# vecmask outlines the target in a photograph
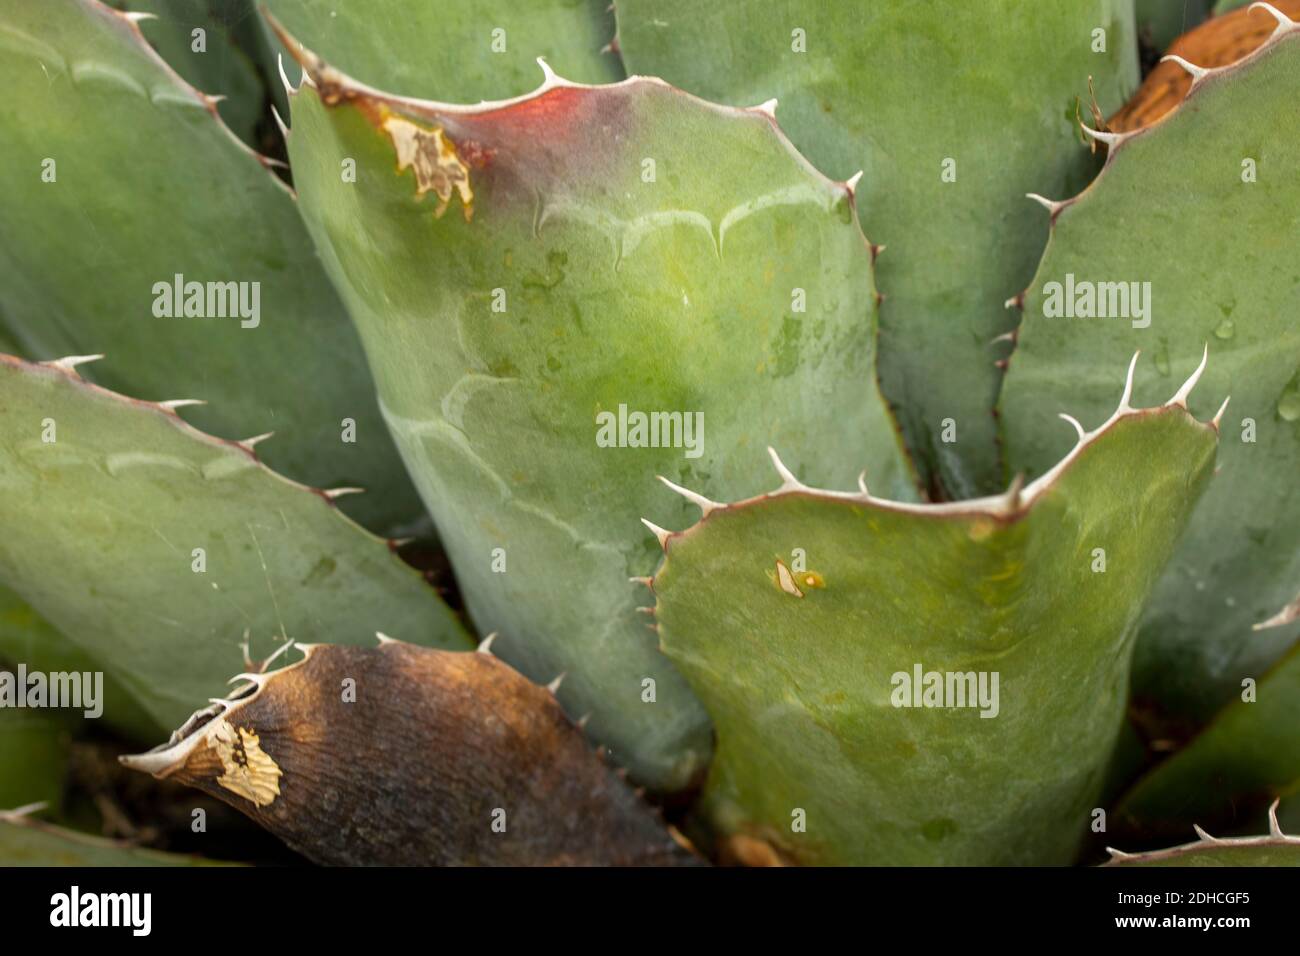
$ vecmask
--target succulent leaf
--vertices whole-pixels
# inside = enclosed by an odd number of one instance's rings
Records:
[[[0,0],[0,68],[9,85],[0,110],[0,134],[6,145],[0,180],[0,311],[23,356],[44,361],[64,355],[111,354],[113,362],[86,374],[101,384],[154,401],[201,394],[212,403],[192,414],[197,425],[229,439],[276,431],[265,451],[268,461],[294,479],[322,487],[362,486],[371,493],[347,501],[345,509],[377,528],[416,517],[422,511],[379,414],[360,342],[318,261],[289,192],[221,123],[210,100],[181,81],[145,43],[135,22],[91,0],[45,4]]]
[[[1090,188],[1058,210],[1045,256],[1024,297],[1024,317],[1000,402],[1009,466],[1033,474],[1051,465],[1066,444],[1051,410],[1070,407],[1086,425],[1104,418],[1110,402],[1105,370],[1140,347],[1153,357],[1135,383],[1137,396],[1145,401],[1164,393],[1193,367],[1207,341],[1213,358],[1202,398],[1192,403],[1199,415],[1214,412],[1207,395],[1232,395],[1232,410],[1223,422],[1222,473],[1202,502],[1175,558],[1153,597],[1135,658],[1135,694],[1161,720],[1206,720],[1238,690],[1243,677],[1257,678],[1300,634],[1296,625],[1252,631],[1293,598],[1300,575],[1300,376],[1300,286],[1290,245],[1279,238],[1293,234],[1300,189],[1293,158],[1300,152],[1300,125],[1293,121],[1300,66],[1300,31],[1280,27],[1271,42],[1238,65],[1210,72],[1197,82],[1186,104],[1144,131],[1123,134],[1111,149],[1106,168]],[[1067,317],[1103,309],[1113,317]],[[1146,301],[1140,317],[1133,297]]]
[[[1300,790],[1300,645],[1261,678],[1249,700],[1239,699],[1224,708],[1197,738],[1146,774],[1120,801],[1112,817],[1123,832],[1165,837],[1185,831],[1194,823],[1223,828],[1237,826],[1276,797]]]
[[[35,805],[8,811],[0,811],[0,866],[132,867],[205,866],[226,866],[233,865],[190,856],[154,851],[56,826],[31,818],[42,807]]]
[[[815,491],[784,477],[778,493],[716,508],[691,529],[667,536],[665,562],[653,580],[661,645],[704,701],[717,729],[717,751],[700,805],[712,826],[726,840],[766,843],[779,858],[819,864],[1061,864],[1070,862],[1089,820],[1124,712],[1129,658],[1142,605],[1212,469],[1216,434],[1178,406],[1132,411],[1127,391],[1118,411],[1044,478],[999,497],[941,505],[901,505],[866,494]]]
[[[448,549],[471,614],[482,632],[500,632],[500,654],[538,681],[567,672],[561,699],[639,780],[660,790],[683,787],[701,770],[710,746],[705,716],[636,613],[649,595],[627,582],[650,572],[657,557],[636,521],[671,497],[649,478],[657,472],[710,495],[750,495],[765,481],[759,448],[774,441],[820,481],[848,482],[865,466],[882,492],[913,495],[911,474],[875,382],[871,252],[853,218],[851,187],[820,177],[793,149],[765,111],[714,107],[649,78],[603,87],[577,86],[550,74],[540,90],[518,100],[472,108],[402,99],[368,90],[304,52],[312,83],[295,94],[290,149],[306,221],[367,343],[386,416]],[[343,156],[357,160],[357,183],[340,183],[336,171]]]
[[[300,646],[305,658],[269,675],[256,675],[230,698],[200,712],[163,748],[121,760],[129,767],[197,787],[239,809],[312,860],[327,865],[596,865],[691,864],[696,859],[674,840],[649,807],[590,748],[581,731],[566,718],[551,689],[534,684],[489,653],[454,653],[423,648],[381,637],[379,647]]]
[[[283,642],[309,633],[318,640],[349,640],[378,626],[419,642],[451,647],[469,647],[469,637],[416,571],[403,564],[386,542],[367,533],[341,514],[326,495],[284,479],[265,468],[245,445],[211,438],[186,425],[172,408],[131,400],[91,385],[63,366],[38,366],[0,355],[0,392],[5,398],[0,425],[0,492],[14,516],[0,542],[0,579],[129,690],[148,714],[162,726],[174,726],[202,699],[221,689],[239,655],[240,636],[249,639],[255,652],[268,653]]]
[[[407,0],[368,0],[364,3],[340,3],[335,0],[265,0],[265,6],[288,32],[330,62],[345,65],[352,74],[373,85],[400,90],[408,95],[467,103],[525,94],[537,85],[537,59],[543,56],[554,70],[577,83],[611,83],[625,78],[616,50],[610,47],[615,27],[609,0],[439,0],[435,3],[412,3]],[[285,63],[295,59],[286,52]]]
[[[252,0],[110,0],[112,7],[139,15],[149,15],[138,20],[142,33],[162,58],[190,85],[212,97],[220,97],[217,110],[227,126],[246,144],[255,147],[259,145],[259,126],[262,122],[268,91],[254,58],[237,44],[236,32],[256,15]]]
[[[1090,75],[1102,110],[1114,110],[1137,84],[1132,0],[1026,5],[1015,0],[856,4],[761,0],[706,5],[692,0],[618,0],[619,45],[629,73],[657,75],[707,99],[745,106],[776,98],[778,116],[797,146],[825,173],[842,178],[863,171],[857,197],[864,230],[887,248],[877,264],[879,289],[886,297],[880,316],[880,371],[882,384],[923,473],[942,482],[951,498],[970,497],[999,487],[993,411],[1006,346],[993,341],[1016,324],[1003,305],[1031,274],[1046,237],[1046,226],[1022,200],[1028,190],[1048,196],[1068,195],[1089,181],[1094,163],[1079,143],[1075,110],[1088,111]],[[1105,31],[1105,52],[1094,52],[1097,30]]]

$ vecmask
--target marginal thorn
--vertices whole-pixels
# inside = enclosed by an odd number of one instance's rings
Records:
[[[1130,401],[1132,397],[1136,364],[1141,353],[1138,349],[1134,354],[1131,360],[1127,371],[1124,389],[1118,408],[1117,413],[1121,414],[1132,411]]]
[[[374,633],[379,645],[382,646],[387,644],[400,643],[400,642],[384,633],[378,631]]]
[[[290,134],[290,129],[279,114],[274,104],[271,104],[271,110],[275,122],[280,131],[283,138],[287,144]]]
[[[535,60],[544,73],[544,78],[542,86],[544,90],[563,83],[560,78],[549,65],[544,57],[539,56]]]
[[[999,335],[990,340],[990,345],[1002,342],[1009,342],[1014,344],[1017,339],[1017,330],[1013,330]],[[1009,303],[1015,300],[1008,300]]]
[[[40,363],[43,366],[56,369],[66,373],[79,376],[75,369],[80,365],[103,359],[103,354],[67,356],[58,359]]]
[[[1023,310],[1024,304],[1024,291],[1016,295],[1009,298],[1004,302],[1004,308],[1015,308]]]
[[[653,591],[653,578],[646,576],[634,576],[629,578],[629,583],[640,584],[645,586]]]
[[[863,175],[863,171],[859,170],[845,181],[845,185],[851,194],[856,196],[857,189],[858,185],[861,180]]]
[[[1264,2],[1256,2],[1250,6],[1249,10],[1261,9],[1265,10],[1277,20],[1278,25],[1275,29],[1273,36],[1296,29],[1300,26],[1288,16],[1270,3]]]
[[[1036,202],[1045,208],[1054,217],[1063,204],[1059,202],[1051,200],[1039,194],[1030,192],[1032,193],[1025,193],[1026,197]]]
[[[780,491],[792,491],[803,490],[805,486],[796,477],[785,465],[773,447],[769,446],[768,451],[775,469],[782,480]]]
[[[340,487],[342,488],[326,489],[321,492],[329,499],[333,500],[346,495],[364,493],[366,489],[359,487]]]
[[[567,672],[563,672],[546,685],[547,690],[554,696],[558,693],[562,683],[567,675]]]
[[[148,12],[122,11],[121,16],[134,24],[147,20],[158,19],[156,14]]]
[[[252,452],[258,444],[274,435],[274,431],[261,434],[236,442],[239,446],[250,452]]]
[[[286,73],[284,66],[282,54],[277,53],[277,65],[279,76],[287,97],[291,97],[298,91],[291,85]]]
[[[1282,627],[1300,619],[1300,594],[1294,600],[1270,618],[1252,625],[1252,631],[1259,631],[1277,627]]]
[[[480,653],[492,656],[491,646],[497,637],[497,632],[492,632],[485,637],[478,645],[476,651]]]
[[[179,399],[177,400],[169,400],[156,403],[159,407],[171,411],[181,407],[207,405],[206,401],[194,399]]]
[[[1067,413],[1059,413],[1059,417],[1072,425],[1076,431],[1080,442],[1085,441],[1087,433],[1079,421],[1075,418]]]
[[[1231,397],[1229,394],[1224,400],[1219,409],[1214,416],[1211,423],[1217,432],[1220,426],[1222,418],[1228,406]]]
[[[1211,71],[1207,69],[1191,63],[1179,55],[1173,54],[1167,54],[1161,58],[1161,62],[1170,61],[1175,63],[1182,68],[1191,76],[1193,88]]]
[[[653,606],[639,606],[635,608],[636,612],[651,616],[654,616],[656,612],[656,608]]]
[[[590,713],[584,713],[576,722],[576,726],[581,730],[585,731],[591,715]]]
[[[1284,840],[1286,836],[1281,827],[1277,817],[1277,813],[1281,798],[1276,798],[1270,806],[1268,811],[1270,836]]]
[[[237,682],[244,681],[254,684],[260,688],[268,678],[266,674],[246,672],[236,675],[228,680],[227,684],[233,684]]]
[[[778,105],[778,101],[775,97],[764,102],[753,108],[754,111],[761,113],[773,120],[776,120],[775,112]]]
[[[1104,848],[1112,860],[1124,859],[1131,858],[1133,855],[1108,846]]]
[[[1210,834],[1197,824],[1193,824],[1193,828],[1201,842],[1208,843],[1216,843],[1220,842],[1219,839],[1212,836]]]
[[[1208,343],[1206,343],[1203,350],[1203,356],[1198,366],[1170,400],[1166,402],[1166,406],[1177,406],[1187,409],[1187,399],[1204,371],[1208,360]]]
[[[1111,148],[1115,148],[1132,134],[1130,133],[1118,133],[1095,130],[1089,127],[1085,124],[1081,123],[1080,125],[1086,135],[1096,141],[1104,143]]]
[[[862,470],[857,479],[858,488],[864,497],[870,497],[870,493],[866,481],[866,471]]]
[[[1009,513],[1015,513],[1021,506],[1021,497],[1025,482],[1025,476],[1023,472],[1018,472],[1013,478],[1003,498],[1005,510]]]
[[[703,516],[707,516],[720,505],[695,492],[676,484],[662,475],[656,477],[667,487],[700,508]]]
[[[666,550],[668,541],[671,536],[670,532],[658,526],[646,519],[642,517],[641,522],[655,535],[659,542],[661,547]]]

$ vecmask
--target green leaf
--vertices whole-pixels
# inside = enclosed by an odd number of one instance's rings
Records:
[[[1216,838],[1197,828],[1198,841],[1162,850],[1132,854],[1108,848],[1112,857],[1107,866],[1210,867],[1300,867],[1300,837],[1286,835],[1279,823],[1277,812],[1279,804],[1275,801],[1269,810],[1270,831],[1269,835],[1237,838]]]
[[[666,558],[653,583],[662,646],[706,704],[717,731],[717,750],[700,807],[724,838],[766,842],[779,857],[812,864],[1062,864],[1070,862],[1090,820],[1125,708],[1129,659],[1142,605],[1212,470],[1217,435],[1178,406],[1132,411],[1123,400],[1117,413],[1044,478],[1004,496],[943,505],[901,505],[869,495],[812,491],[782,469],[783,485],[773,494],[707,510],[701,523],[666,538]],[[933,672],[953,696],[922,708]],[[954,675],[968,675],[964,710]]]
[[[243,142],[255,147],[259,145],[259,125],[263,125],[268,92],[258,67],[250,55],[237,45],[236,34],[247,26],[242,22],[256,17],[252,0],[111,0],[111,5],[118,9],[149,16],[139,21],[141,31],[160,56],[190,85],[210,96],[222,98],[216,108],[226,124]]]
[[[47,710],[13,709],[8,706],[0,709],[0,808],[12,807],[31,801],[39,801],[56,809],[61,806],[70,744],[70,721],[59,713]],[[0,670],[12,672],[9,668],[10,662],[0,661]]]
[[[1257,682],[1251,702],[1239,699],[1225,708],[1196,739],[1145,775],[1120,802],[1112,815],[1119,826],[1145,836],[1185,833],[1192,824],[1230,828],[1277,797],[1300,790],[1300,645]]]
[[[47,673],[103,673],[103,717],[105,722],[128,738],[142,741],[154,737],[165,727],[143,710],[130,692],[105,671],[102,663],[69,640],[40,616],[13,591],[0,586],[0,662],[7,661],[10,665],[26,664],[28,669]],[[0,807],[14,805],[14,800],[7,801],[0,795]]]
[[[1212,362],[1205,395],[1232,395],[1223,428],[1222,473],[1204,500],[1152,602],[1135,657],[1135,695],[1161,719],[1206,720],[1238,691],[1243,677],[1258,677],[1300,634],[1295,624],[1261,632],[1251,630],[1294,597],[1300,577],[1300,388],[1300,276],[1288,237],[1294,235],[1300,190],[1294,158],[1300,151],[1300,126],[1293,121],[1300,65],[1300,34],[1293,32],[1237,65],[1207,75],[1184,105],[1147,130],[1121,139],[1096,183],[1058,211],[1049,247],[1024,299],[1024,318],[1000,403],[1008,460],[1014,469],[1035,473],[1051,465],[1066,444],[1052,415],[1059,408],[1071,408],[1086,426],[1102,419],[1108,406],[1106,369],[1138,347],[1154,358],[1136,384],[1138,399],[1164,394],[1193,364],[1207,342]],[[1054,300],[1068,298],[1069,276],[1079,283],[1123,283],[1146,303],[1130,317],[1072,318],[1044,314]],[[1192,406],[1202,416],[1214,412],[1208,397]]]
[[[240,670],[240,639],[248,636],[254,651],[265,655],[289,637],[347,644],[380,630],[421,643],[464,649],[470,640],[418,573],[401,562],[386,542],[365,532],[341,514],[325,494],[286,480],[265,468],[250,448],[208,437],[187,425],[170,409],[122,397],[87,384],[66,368],[35,366],[0,356],[0,393],[6,397],[0,425],[0,490],[11,515],[0,543],[0,579],[108,671],[160,725],[175,726],[192,711],[193,703],[221,691],[228,677]]]
[[[23,812],[0,812],[0,866],[43,866],[103,867],[226,866],[235,864],[221,863],[196,857],[154,851],[54,826],[32,819]]]
[[[412,3],[407,0],[368,0],[364,3],[341,3],[336,0],[265,0],[265,6],[290,33],[328,61],[345,65],[351,73],[370,85],[401,90],[409,96],[464,102],[500,99],[532,91],[542,77],[536,58],[545,57],[551,69],[576,82],[609,84],[625,77],[617,53],[609,47],[616,29],[609,0],[439,0],[435,3]]]
[[[1135,12],[1139,35],[1147,38],[1156,52],[1163,52],[1179,36],[1194,28],[1208,17],[1213,0],[1136,0]],[[1222,13],[1223,9],[1215,9],[1215,15]],[[1220,0],[1221,5],[1231,0]]]
[[[606,87],[578,87],[556,79],[522,101],[472,108],[423,103],[360,90],[346,77],[305,53],[316,88],[304,86],[293,99],[290,151],[306,220],[371,354],[385,414],[449,551],[471,614],[482,632],[500,632],[500,654],[537,681],[568,673],[560,699],[641,780],[664,790],[683,786],[702,769],[710,744],[704,713],[659,652],[636,606],[646,597],[627,578],[649,574],[656,556],[636,521],[666,496],[651,478],[656,472],[720,496],[752,494],[763,482],[762,446],[775,441],[826,481],[850,481],[865,466],[878,486],[908,495],[912,481],[875,381],[872,255],[852,215],[852,190],[816,174],[789,145],[766,113],[715,107],[646,78]],[[618,415],[675,414],[677,429],[651,448],[651,435],[618,428]],[[336,171],[344,156],[357,161],[357,183],[341,183]]]
[[[313,250],[291,195],[248,149],[215,119],[212,105],[162,64],[125,17],[90,0],[51,4],[0,0],[0,68],[9,86],[0,108],[0,136],[6,145],[0,180],[0,312],[25,357],[42,360],[101,353],[112,355],[99,383],[151,400],[204,399],[211,403],[192,417],[201,428],[235,440],[275,430],[265,449],[268,462],[291,477],[319,487],[362,486],[371,493],[348,504],[349,512],[378,528],[416,517],[421,509],[381,419],[359,341]],[[159,317],[154,311],[177,275],[193,283],[242,283],[249,316],[257,282],[257,325],[251,317]],[[355,442],[346,442],[344,418],[355,422]],[[212,312],[235,312],[230,306],[213,297]]]
[[[877,264],[879,289],[887,296],[881,312],[880,369],[882,384],[924,473],[941,481],[953,499],[999,488],[993,411],[1005,347],[992,340],[1015,327],[1003,304],[1031,276],[1048,231],[1023,194],[1030,191],[1052,197],[1078,190],[1090,179],[1094,164],[1079,142],[1076,113],[1088,116],[1090,75],[1102,110],[1110,113],[1137,85],[1132,0],[1035,4],[1013,0],[859,4],[761,0],[708,4],[692,0],[618,0],[619,44],[629,73],[656,75],[708,99],[745,106],[778,98],[778,116],[797,147],[830,176],[846,177],[863,170],[857,201],[866,234],[887,248]],[[1105,30],[1105,53],[1092,52],[1096,30]],[[943,179],[947,161],[955,161],[955,182]]]

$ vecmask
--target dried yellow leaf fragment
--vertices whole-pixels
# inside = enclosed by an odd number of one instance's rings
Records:
[[[282,772],[274,760],[261,749],[259,738],[252,730],[244,727],[236,728],[223,718],[216,721],[208,736],[209,747],[215,750],[223,768],[223,774],[216,779],[218,784],[260,806],[270,805],[280,793],[279,780]]]
[[[425,128],[399,116],[389,115],[383,120],[382,127],[390,136],[397,156],[399,170],[414,169],[417,185],[417,196],[422,196],[432,189],[440,200],[434,216],[439,218],[445,213],[454,190],[460,196],[466,221],[472,218],[473,191],[470,184],[468,168],[461,160],[452,141],[445,136],[442,127]]]

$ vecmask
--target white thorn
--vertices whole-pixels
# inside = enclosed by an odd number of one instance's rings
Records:
[[[1013,330],[999,335],[990,340],[989,345],[1001,342],[1016,342],[1016,331]],[[1009,306],[1015,302],[1014,298],[1004,303],[1004,308]]]
[[[393,638],[382,632],[376,631],[375,636],[379,645],[381,646],[390,644],[401,643]]]
[[[301,74],[299,87],[300,89],[303,83],[316,90],[317,85],[304,65],[300,69]]]
[[[851,195],[856,196],[857,188],[863,176],[863,171],[859,170],[845,181],[844,185],[848,190]]]
[[[14,808],[10,810],[0,810],[0,819],[9,822],[15,822],[36,813],[46,810],[48,807],[48,801],[39,801]]]
[[[1023,308],[1023,297],[1024,293],[1020,293],[1005,300],[1004,305],[1004,309],[1008,309],[1014,307]]]
[[[1187,409],[1187,399],[1206,367],[1208,359],[1208,343],[1206,343],[1203,350],[1203,356],[1198,366],[1170,400],[1166,402],[1166,406],[1176,405]]]
[[[1218,411],[1217,411],[1212,420],[1212,424],[1217,431],[1219,427],[1223,415],[1226,411],[1231,397],[1229,394],[1224,400]]]
[[[1208,843],[1217,843],[1221,840],[1212,836],[1197,824],[1193,824],[1193,828],[1201,842]]]
[[[277,52],[277,65],[279,76],[287,96],[291,97],[296,94],[297,90],[291,86],[284,68],[283,55]]]
[[[497,636],[497,632],[492,632],[485,637],[478,645],[476,651],[480,653],[492,656],[491,647]]]
[[[1276,798],[1270,806],[1268,811],[1270,835],[1276,838],[1286,839],[1286,835],[1283,831],[1277,817],[1277,813],[1281,798]]]
[[[75,369],[80,365],[104,359],[103,353],[102,354],[88,355],[66,356],[58,359],[40,363],[41,365],[68,373],[76,375]]]
[[[1078,435],[1079,442],[1085,441],[1087,433],[1079,421],[1075,418],[1067,413],[1059,413],[1059,417],[1072,425],[1075,429]]]
[[[563,672],[545,686],[547,689],[553,696],[556,695],[562,683],[567,675],[567,672]]]
[[[366,489],[359,487],[340,487],[342,488],[326,489],[321,492],[331,500],[347,495],[364,493]]]
[[[226,101],[228,98],[225,94],[205,95],[206,102],[211,106],[215,108],[215,107],[222,102]]]
[[[1296,599],[1284,607],[1276,614],[1268,619],[1252,625],[1252,631],[1259,631],[1284,626],[1300,619],[1300,594]]]
[[[774,120],[776,119],[775,112],[778,105],[778,101],[775,97],[764,102],[753,108],[754,111],[759,112]]]
[[[581,730],[585,731],[586,728],[591,715],[589,712],[581,716],[576,722],[576,726]]]
[[[274,435],[274,432],[268,432],[245,439],[237,442],[237,444],[246,450],[252,452],[256,446],[258,444]]]
[[[1136,364],[1141,353],[1140,350],[1136,350],[1130,362],[1128,369],[1123,393],[1117,410],[1117,414],[1122,414],[1133,410],[1130,404],[1133,389]]]
[[[544,56],[539,56],[535,60],[544,73],[544,79],[542,85],[542,89],[548,89],[554,86],[563,84],[562,80],[549,65]]]
[[[1022,492],[1025,484],[1024,472],[1018,472],[1013,478],[1003,497],[1004,510],[1008,513],[1013,514],[1020,508]]]
[[[267,680],[267,675],[263,674],[241,673],[228,680],[227,684],[233,684],[239,681],[247,681],[259,687]]]
[[[666,486],[700,508],[703,516],[709,515],[711,511],[721,506],[699,494],[681,486],[660,475],[656,477]]]
[[[642,517],[641,521],[657,538],[662,548],[666,549],[668,540],[671,536],[671,533]]]
[[[168,400],[157,403],[158,407],[173,411],[178,408],[190,406],[207,405],[206,401],[193,399],[181,399],[177,400]]]
[[[640,584],[653,588],[653,578],[646,576],[633,576],[628,579],[629,583]]]
[[[786,467],[773,447],[769,446],[768,451],[775,469],[782,480],[782,485],[779,491],[786,491],[801,490],[805,487],[790,470]]]
[[[120,14],[127,20],[135,24],[144,21],[158,18],[155,14],[147,12],[142,12],[124,11]]]
[[[294,642],[286,639],[277,650],[264,660],[260,666],[262,672],[265,672],[277,659],[286,654],[290,648],[296,646]]]
[[[870,497],[870,493],[866,481],[866,471],[862,470],[857,479],[858,488],[863,496]]]
[[[1277,20],[1278,24],[1271,36],[1274,37],[1297,28],[1298,24],[1290,19],[1287,15],[1271,4],[1266,2],[1255,2],[1248,8],[1252,11],[1258,8],[1265,10]]]
[[[228,710],[232,706],[231,702],[225,699],[215,698],[209,698],[208,701],[210,704],[217,705],[223,708],[223,710]]]
[[[287,144],[290,134],[290,129],[285,123],[279,114],[274,104],[272,104],[271,109],[274,120],[281,133],[283,139]]]
[[[1027,198],[1033,200],[1043,206],[1050,214],[1055,215],[1063,204],[1059,202],[1051,200],[1039,194],[1030,192],[1025,194]]]
[[[1182,57],[1175,54],[1167,54],[1161,58],[1161,62],[1170,61],[1175,63],[1186,71],[1191,77],[1193,88],[1211,71],[1191,63]]]
[[[1110,856],[1112,860],[1129,858],[1133,855],[1108,846],[1104,848]]]
[[[1090,138],[1104,143],[1113,148],[1119,144],[1132,133],[1123,133],[1105,132],[1092,129],[1085,124],[1080,124],[1083,130]]]
[[[635,612],[653,616],[656,612],[656,608],[653,606],[639,606],[634,609]]]

